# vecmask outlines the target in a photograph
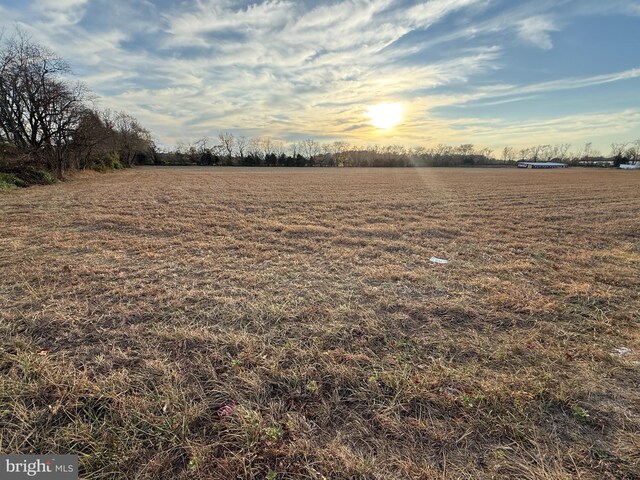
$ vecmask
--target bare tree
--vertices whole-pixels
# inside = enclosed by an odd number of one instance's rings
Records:
[[[272,141],[270,137],[263,137],[258,140],[259,144],[259,146],[262,156],[262,158],[265,158],[273,153],[273,145]]]
[[[434,147],[433,152],[434,157],[438,158],[442,158],[450,155],[452,151],[452,147],[443,144],[439,144]]]
[[[300,147],[298,142],[294,142],[290,144],[289,147],[290,156],[295,159],[299,153],[299,151]]]
[[[320,149],[322,154],[320,165],[324,167],[335,166],[333,154],[333,149],[332,144],[326,143],[320,145]]]
[[[582,151],[582,159],[586,161],[589,161],[592,155],[592,144],[593,143],[590,142],[586,143]]]
[[[61,179],[64,175],[67,165],[81,121],[86,112],[84,102],[86,89],[80,84],[72,86],[61,84],[56,88],[49,88],[50,97],[47,102],[50,109],[42,124],[44,135],[48,140],[45,144],[46,157],[50,166]]]
[[[262,160],[262,153],[261,138],[252,138],[249,142],[247,148],[248,150],[248,154],[252,157],[257,160]]]
[[[244,160],[245,150],[247,147],[249,142],[247,138],[244,136],[239,136],[236,140],[236,146],[241,162]]]
[[[538,150],[536,158],[536,161],[542,161],[547,162],[551,161],[554,155],[554,149],[552,145],[547,144],[543,145],[537,146]]]
[[[116,115],[114,123],[115,124],[117,149],[121,160],[124,165],[128,167],[133,166],[137,154],[148,152],[152,145],[152,141],[150,132],[143,128],[134,117],[124,112],[121,112]]]
[[[279,140],[274,140],[271,142],[272,148],[272,153],[278,157],[279,157],[285,154],[285,143]]]
[[[319,152],[319,145],[315,140],[311,139],[305,139],[300,143],[302,153],[308,160],[312,160]]]
[[[481,148],[478,152],[478,155],[487,159],[489,159],[492,157],[493,151],[492,149],[488,147],[483,147],[485,148]]]
[[[541,160],[541,157],[546,147],[546,145],[537,145],[530,147],[528,150],[528,155],[531,161],[537,161]]]
[[[611,155],[614,162],[614,166],[618,167],[620,164],[624,163],[625,159],[625,150],[627,146],[627,143],[611,143]]]
[[[502,152],[502,157],[503,161],[508,162],[513,162],[515,159],[515,152],[513,147],[511,147],[507,146],[506,148],[505,146]]]
[[[564,161],[568,158],[571,145],[570,143],[562,143],[564,144],[559,144],[555,146],[554,153],[554,157],[555,159],[560,161]]]
[[[625,155],[628,159],[630,163],[635,164],[640,163],[640,139],[637,139],[629,145],[625,153]]]
[[[113,152],[111,139],[113,132],[104,121],[102,116],[98,111],[87,109],[82,116],[75,134],[73,145],[77,168],[84,169],[91,167],[94,161],[98,158],[103,158]]]
[[[468,157],[474,154],[474,145],[472,144],[463,144],[455,148],[456,153],[465,157]]]
[[[69,67],[64,61],[47,48],[32,42],[21,30],[16,35],[6,40],[0,47],[0,130],[2,137],[34,158],[44,159],[59,176],[63,176],[70,146],[86,108],[84,104],[88,98],[87,91],[81,84],[73,84],[63,79],[63,75],[69,73]]]
[[[377,161],[380,151],[380,149],[378,145],[374,145],[367,148],[368,160],[368,165],[375,165]]]
[[[233,152],[236,146],[236,140],[235,136],[231,133],[225,132],[218,135],[219,140],[222,147],[225,151],[227,156],[228,162],[231,163],[233,155]]]
[[[348,143],[344,141],[335,141],[330,145],[331,153],[333,159],[334,165],[339,166],[345,166],[348,161],[348,155],[347,153],[350,147]]]

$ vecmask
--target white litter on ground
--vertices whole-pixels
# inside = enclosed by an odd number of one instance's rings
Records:
[[[632,353],[632,349],[625,347],[617,347],[613,349],[612,353],[618,356],[624,356],[628,355]]]
[[[437,258],[439,257],[432,256],[430,260],[431,262],[441,264],[445,264],[449,263],[449,261],[445,259]]]

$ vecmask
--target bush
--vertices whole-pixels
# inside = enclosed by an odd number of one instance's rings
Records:
[[[21,187],[27,187],[35,185],[49,185],[57,182],[56,178],[48,171],[38,169],[28,166],[7,166],[5,167],[0,167],[0,188],[9,189]]]
[[[110,153],[100,157],[94,166],[93,169],[99,172],[105,172],[124,168],[124,167],[116,153]]]
[[[0,159],[4,159],[4,160],[12,158],[17,156],[17,148],[11,143],[1,140],[0,141]]]
[[[19,178],[12,174],[4,173],[0,173],[0,191],[12,190],[16,188],[23,187],[24,183]]]

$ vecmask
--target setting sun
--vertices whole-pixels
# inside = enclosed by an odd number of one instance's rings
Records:
[[[396,126],[402,121],[402,117],[403,109],[401,103],[387,103],[370,106],[368,108],[368,115],[371,121],[371,124],[377,128],[387,130]]]

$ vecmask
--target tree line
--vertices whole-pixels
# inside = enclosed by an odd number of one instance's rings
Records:
[[[19,31],[10,37],[0,36],[0,159],[14,164],[46,167],[61,179],[67,170],[92,168],[101,169],[130,167],[143,156],[152,155],[154,147],[150,132],[141,126],[135,118],[125,112],[102,111],[94,107],[94,96],[83,84],[69,79],[71,73],[69,66],[63,59],[47,48],[32,42],[23,32]]]
[[[343,141],[320,143],[312,139],[307,139],[297,142],[287,143],[267,137],[250,138],[223,131],[214,138],[204,138],[191,142],[179,142],[175,149],[159,152],[152,158],[155,164],[174,165],[262,166],[269,167],[438,167],[512,165],[522,161],[541,162],[560,162],[576,166],[617,166],[624,163],[640,163],[640,139],[634,142],[611,144],[611,153],[606,157],[590,143],[573,150],[570,143],[539,145],[523,148],[506,147],[498,152],[471,144],[452,146],[441,144],[434,147],[418,147],[406,148],[400,145],[357,147]]]
[[[538,145],[526,148],[506,147],[499,152],[469,144],[406,148],[400,145],[358,147],[343,141],[321,143],[313,139],[287,143],[267,137],[251,138],[223,131],[213,138],[204,138],[191,142],[180,142],[172,150],[158,151],[149,132],[131,115],[125,112],[113,112],[96,108],[94,95],[81,83],[70,80],[70,67],[64,60],[46,47],[34,43],[20,30],[8,38],[0,34],[0,163],[45,167],[61,179],[69,169],[92,169],[103,170],[133,166],[134,164],[293,167],[437,167],[507,165],[522,161],[558,161],[573,165],[604,166],[640,162],[640,141],[612,144],[610,155],[606,157],[589,143],[573,151],[570,144]]]
[[[442,145],[429,149],[422,147],[409,148],[399,145],[356,147],[344,141],[321,143],[311,139],[288,143],[266,137],[254,138],[250,139],[225,132],[218,135],[215,141],[205,138],[189,143],[179,142],[175,150],[156,152],[155,163],[170,165],[197,165],[291,167],[399,167],[422,166],[488,165],[502,163],[490,156],[491,150],[484,148],[477,148],[470,144],[453,147]]]

